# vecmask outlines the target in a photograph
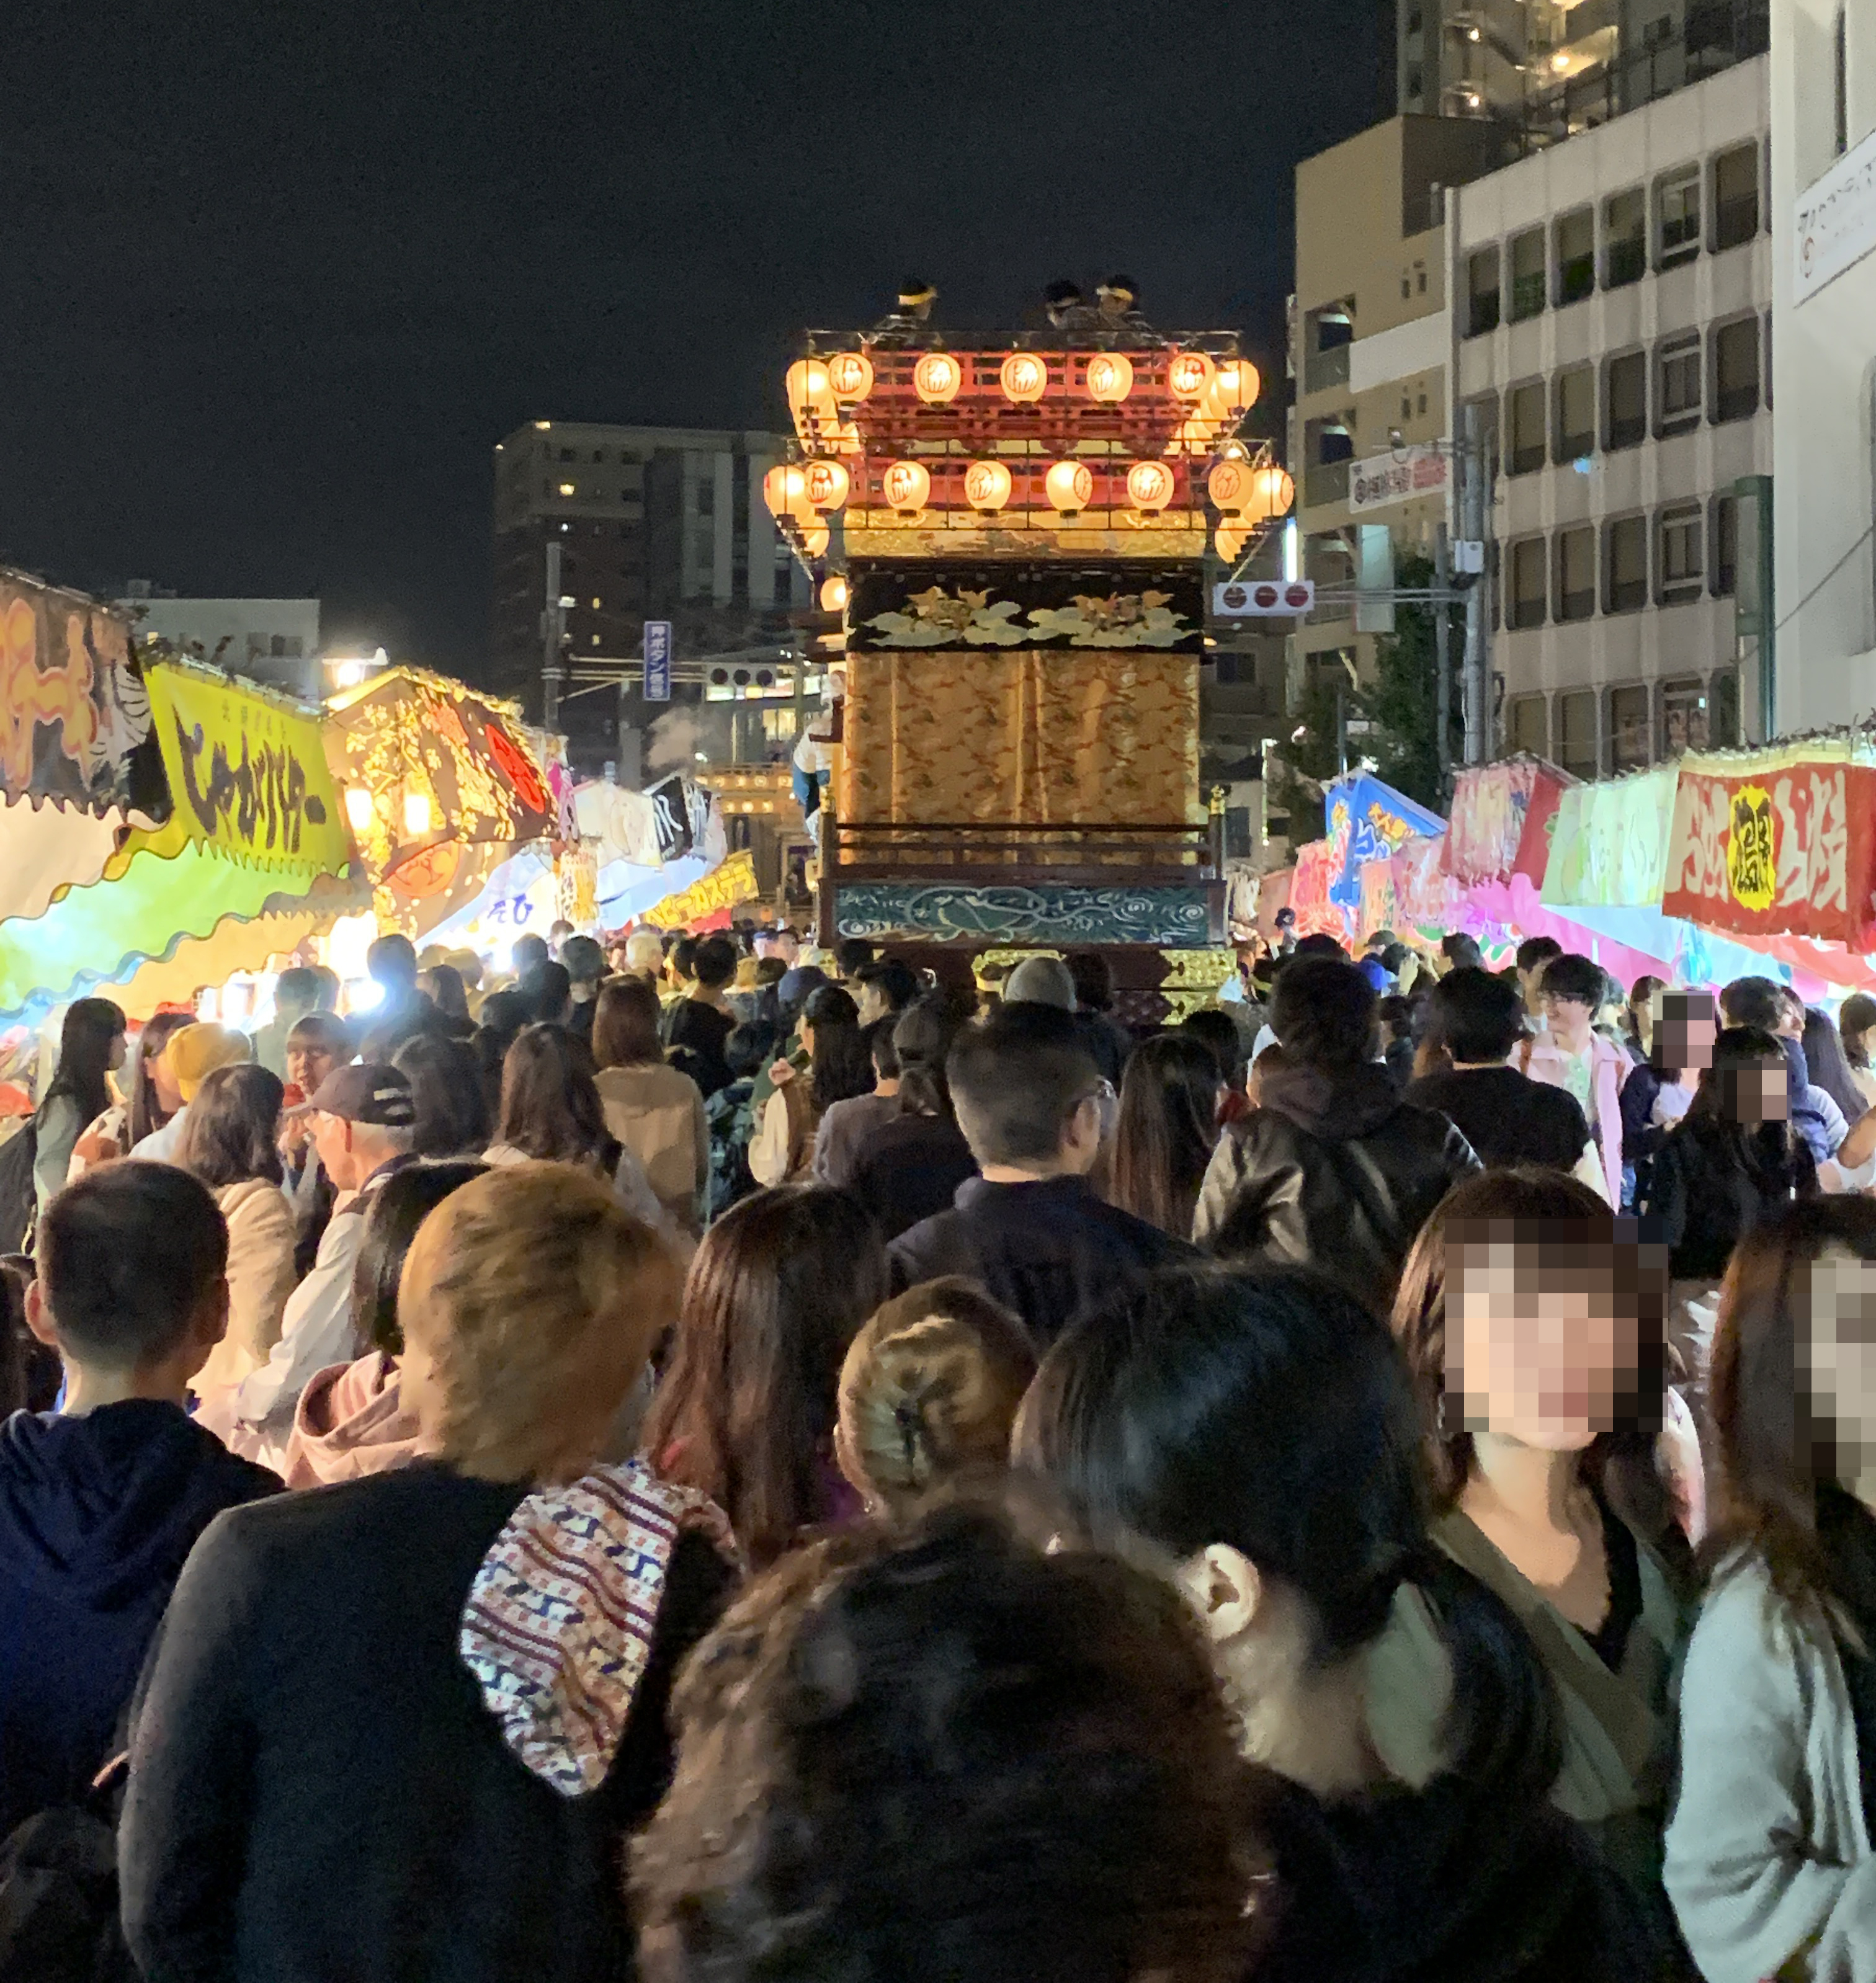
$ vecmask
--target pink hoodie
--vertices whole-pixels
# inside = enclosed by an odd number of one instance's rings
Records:
[[[376,1350],[351,1364],[331,1366],[315,1375],[300,1396],[283,1471],[289,1489],[299,1489],[348,1480],[407,1464],[421,1451],[420,1429],[415,1417],[402,1410],[396,1364]]]

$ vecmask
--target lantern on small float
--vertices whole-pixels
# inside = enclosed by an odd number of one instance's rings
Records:
[[[999,460],[978,460],[971,461],[965,469],[963,483],[965,500],[972,510],[992,513],[1002,510],[1013,490],[1011,470]]]
[[[1130,507],[1140,512],[1155,512],[1163,510],[1170,501],[1175,488],[1172,470],[1161,461],[1147,460],[1135,462],[1129,470],[1125,483]]]
[[[1282,468],[1267,464],[1250,471],[1248,495],[1242,510],[1246,521],[1253,523],[1266,522],[1288,513],[1294,501],[1295,487],[1292,478]]]
[[[835,416],[834,398],[826,363],[818,359],[799,359],[788,368],[784,380],[787,402],[798,431],[804,433],[818,422],[832,423]]]
[[[955,358],[946,353],[928,352],[918,359],[914,368],[913,384],[918,395],[926,404],[946,404],[955,398],[962,383],[961,368]]]
[[[1216,543],[1219,557],[1228,566],[1236,565],[1250,537],[1251,532],[1234,523],[1222,523],[1216,533]]]
[[[867,400],[874,381],[871,361],[863,352],[836,353],[826,360],[826,368],[831,390],[836,400],[852,404]]]
[[[1179,398],[1197,400],[1204,395],[1211,384],[1216,369],[1210,356],[1203,351],[1191,350],[1175,353],[1169,365],[1168,378],[1169,390]]]
[[[1216,461],[1207,474],[1206,490],[1209,500],[1222,513],[1242,512],[1251,496],[1251,471],[1247,463],[1239,460],[1229,457]]]
[[[888,506],[898,511],[919,511],[926,507],[931,493],[931,476],[923,464],[914,460],[903,459],[890,463],[882,474],[882,489]]]
[[[805,463],[803,470],[807,503],[817,513],[839,509],[845,503],[851,488],[848,469],[838,460],[820,458]]]
[[[1099,353],[1088,359],[1085,373],[1089,396],[1098,403],[1118,403],[1126,400],[1133,384],[1133,370],[1130,361],[1123,353]]]
[[[823,611],[829,613],[843,613],[848,604],[850,595],[848,581],[844,575],[837,573],[830,576],[823,581],[819,591],[819,604]]]
[[[1005,397],[1015,404],[1029,403],[1041,400],[1047,387],[1048,373],[1046,362],[1032,353],[1011,353],[1003,361],[1000,369],[1000,384]]]
[[[1209,410],[1215,409],[1220,416],[1244,410],[1256,403],[1262,383],[1256,367],[1247,359],[1234,358],[1217,365],[1206,396]]]
[[[801,549],[804,554],[809,558],[815,558],[824,555],[829,547],[830,531],[824,526],[804,528],[801,535]]]
[[[1069,515],[1086,509],[1092,498],[1094,486],[1092,473],[1084,462],[1072,460],[1060,460],[1050,465],[1044,477],[1045,492],[1051,505],[1059,513]]]
[[[806,474],[802,466],[777,463],[765,473],[763,485],[764,501],[774,517],[797,517],[811,512],[808,500]]]

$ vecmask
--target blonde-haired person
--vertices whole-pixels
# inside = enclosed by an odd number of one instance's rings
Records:
[[[1001,1472],[1006,1464],[1016,1413],[1038,1366],[1035,1347],[1020,1319],[967,1277],[953,1275],[917,1285],[881,1307],[851,1344],[841,1373],[834,1453],[841,1473],[873,1512],[901,1518],[933,1491],[969,1477]]]
[[[586,1167],[542,1162],[492,1171],[449,1195],[420,1226],[400,1279],[401,1398],[420,1426],[423,1456],[367,1477],[279,1499],[282,1520],[218,1522],[189,1560],[135,1731],[120,1848],[124,1921],[132,1953],[150,1975],[237,1975],[259,1948],[282,1970],[379,1983],[418,1977],[548,1975],[587,1982],[631,1973],[631,1936],[617,1871],[626,1838],[658,1801],[670,1773],[665,1705],[675,1667],[722,1609],[734,1581],[720,1515],[637,1469],[588,1470],[677,1302],[680,1276],[667,1247]],[[530,1542],[553,1529],[554,1593],[531,1587]],[[654,1583],[640,1574],[640,1553],[660,1563]]]

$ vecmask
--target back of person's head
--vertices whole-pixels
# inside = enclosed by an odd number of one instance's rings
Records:
[[[217,1308],[226,1319],[228,1239],[226,1225],[209,1189],[187,1170],[166,1164],[129,1159],[89,1170],[49,1201],[38,1222],[36,1241],[38,1286],[64,1354],[77,1363],[126,1374],[172,1356]],[[205,1358],[216,1337],[210,1333],[202,1342]]]
[[[622,1209],[610,1185],[579,1166],[543,1163],[495,1169],[453,1191],[419,1226],[400,1279],[397,1309],[406,1345],[400,1386],[403,1405],[418,1418],[427,1450],[460,1473],[492,1481],[563,1482],[590,1470],[677,1302],[680,1269],[658,1236]]]
[[[530,932],[518,938],[512,947],[510,955],[511,967],[516,977],[520,978],[536,965],[550,961],[550,947],[546,939],[536,933]]]
[[[641,927],[633,930],[625,941],[624,951],[626,970],[650,979],[661,974],[665,958],[661,935],[654,929]]]
[[[530,1022],[531,1015],[528,998],[518,988],[508,988],[490,994],[483,1002],[481,1015],[481,1028],[502,1038],[506,1043]]]
[[[1105,1013],[1112,1012],[1116,999],[1112,966],[1105,954],[1098,949],[1078,948],[1067,951],[1063,960],[1070,976],[1076,1005],[1082,1010]]]
[[[1525,1035],[1525,1005],[1517,986],[1482,969],[1461,967],[1436,981],[1429,996],[1430,1037],[1458,1064],[1480,1065],[1503,1063]]]
[[[774,1062],[784,1043],[776,1024],[761,1017],[736,1025],[725,1038],[723,1050],[724,1062],[734,1079],[751,1078]]]
[[[414,1164],[391,1174],[373,1194],[366,1217],[351,1286],[351,1317],[355,1340],[394,1358],[403,1354],[403,1339],[398,1314],[399,1287],[405,1262],[418,1229],[428,1214],[457,1189],[486,1173],[490,1166],[479,1162],[455,1160]]]
[[[777,988],[790,968],[786,959],[780,955],[771,955],[759,958],[755,961],[754,980],[757,989],[766,991]]]
[[[530,966],[516,988],[525,1004],[530,1022],[564,1025],[570,1015],[571,1006],[571,981],[564,966],[550,959]]]
[[[737,960],[735,946],[727,937],[714,935],[697,942],[694,950],[690,974],[698,985],[708,990],[721,990],[734,976]]]
[[[1266,1858],[1247,1823],[1244,1776],[1204,1649],[1171,1591],[1116,1559],[1046,1548],[1025,1521],[995,1509],[956,1505],[935,1510],[909,1532],[853,1531],[818,1543],[779,1567],[741,1598],[687,1667],[674,1704],[680,1740],[674,1786],[634,1851],[633,1901],[649,1983],[1232,1983],[1255,1971],[1249,1896]]]
[[[694,958],[701,940],[687,934],[677,936],[667,952],[667,961],[670,974],[679,981],[691,981],[694,975]]]
[[[854,982],[875,994],[888,1014],[897,1014],[907,1008],[919,994],[919,980],[911,968],[899,958],[888,956],[864,965],[854,975]]]
[[[901,1113],[924,1113],[951,1117],[952,1107],[945,1070],[947,1058],[961,1023],[951,1006],[936,994],[919,998],[899,1017],[892,1031],[893,1048],[899,1065]]]
[[[767,1563],[823,1515],[839,1374],[849,1343],[887,1292],[883,1244],[864,1209],[844,1192],[815,1185],[761,1191],[738,1202],[708,1227],[688,1272],[676,1339],[644,1432],[646,1449],[686,1483],[711,1495],[729,1513],[740,1544],[752,1563]]]
[[[1147,1040],[1133,1049],[1123,1074],[1113,1146],[1110,1196],[1113,1203],[1182,1239],[1190,1236],[1194,1206],[1217,1141],[1217,1109],[1222,1081],[1216,1058],[1205,1040],[1175,1031]]]
[[[853,980],[863,968],[873,961],[875,955],[874,947],[869,941],[858,938],[843,939],[836,945],[834,954],[836,970],[843,979]]]
[[[1018,1461],[1052,1480],[1097,1541],[1141,1536],[1192,1571],[1226,1550],[1301,1603],[1294,1655],[1305,1671],[1336,1668],[1379,1639],[1403,1582],[1421,1587],[1439,1616],[1455,1672],[1442,1747],[1460,1777],[1527,1803],[1545,1795],[1560,1763],[1558,1712],[1543,1667],[1510,1611],[1430,1543],[1420,1418],[1406,1367],[1386,1329],[1353,1296],[1307,1269],[1228,1269],[1208,1266],[1169,1269],[1127,1285],[1069,1328],[1046,1356],[1020,1416],[1014,1449]]]
[[[1020,1319],[967,1277],[948,1276],[915,1286],[878,1309],[852,1342],[841,1373],[836,1450],[841,1471],[868,1501],[901,1516],[922,1496],[973,1476],[1000,1473],[1007,1464],[1012,1427],[1037,1364],[1034,1346]]]
[[[1034,1004],[1072,1012],[1076,1006],[1075,982],[1065,961],[1058,958],[1038,955],[1024,958],[1010,971],[1002,986],[1002,999],[1005,1005]]]
[[[322,986],[319,971],[309,967],[293,966],[280,973],[275,985],[275,1006],[276,1015],[289,1021],[316,1008],[319,1003]]]
[[[215,1069],[205,1078],[188,1110],[178,1161],[212,1191],[252,1179],[279,1185],[284,1175],[277,1142],[285,1086],[269,1069],[252,1064],[235,1064]]]
[[[420,1033],[406,1041],[394,1054],[391,1064],[405,1075],[410,1086],[414,1115],[412,1147],[415,1153],[428,1159],[479,1154],[490,1141],[492,1118],[481,1067],[476,1052],[467,1042],[434,1034]]]
[[[605,974],[605,955],[597,941],[587,935],[575,935],[567,938],[560,948],[560,960],[574,985],[596,986]]]
[[[1528,938],[1519,945],[1515,954],[1516,968],[1525,975],[1540,974],[1551,961],[1564,955],[1560,942],[1550,936],[1540,935]]]
[[[1607,984],[1607,975],[1594,961],[1580,954],[1561,953],[1543,964],[1539,984],[1544,998],[1586,1006],[1592,1017],[1604,1002]]]
[[[864,1042],[873,1069],[876,1083],[898,1080],[901,1066],[893,1038],[898,1015],[889,1011],[862,1029]]]
[[[1376,1002],[1375,992],[1358,967],[1344,958],[1298,955],[1286,961],[1272,988],[1269,1022],[1279,1042],[1296,1062],[1327,1069],[1353,1066],[1371,1059],[1374,1050]]]
[[[1723,1476],[1714,1533],[1707,1547],[1716,1561],[1741,1547],[1756,1557],[1784,1601],[1815,1618],[1820,1600],[1858,1607],[1868,1575],[1856,1575],[1857,1551],[1841,1547],[1857,1525],[1847,1490],[1876,1470],[1876,1399],[1866,1372],[1871,1304],[1876,1297],[1876,1201],[1848,1193],[1798,1202],[1758,1222],[1741,1238],[1724,1282],[1711,1363],[1711,1407]]]
[[[607,983],[600,991],[593,1028],[593,1049],[599,1068],[626,1067],[663,1062],[664,1052],[660,1037],[661,1006],[655,989],[646,978],[634,975]]]
[[[370,945],[366,955],[367,974],[389,996],[411,992],[415,988],[418,970],[416,952],[410,938],[396,932],[380,937]]]
[[[801,1025],[811,1035],[812,1048],[810,1092],[816,1109],[824,1111],[835,1102],[870,1092],[874,1083],[871,1058],[858,1025],[858,1009],[851,995],[839,985],[819,986],[807,1000],[801,1013]]]
[[[549,1024],[533,1024],[518,1034],[505,1055],[496,1141],[537,1159],[574,1162],[592,1161],[609,1143],[603,1107],[592,1077],[563,1028]]]
[[[1058,1158],[1076,1109],[1099,1090],[1102,1078],[1069,1014],[1050,1005],[1008,1005],[959,1031],[948,1053],[945,1074],[958,1122],[978,1165],[1025,1167],[1052,1162]]]
[[[1855,1122],[1869,1106],[1858,1087],[1838,1028],[1826,1012],[1816,1008],[1806,1008],[1801,1041],[1807,1078],[1810,1085],[1828,1094],[1848,1121]]]
[[[420,973],[420,988],[426,991],[440,1013],[458,1022],[467,1021],[470,1017],[466,987],[461,971],[448,961],[438,961]]]
[[[62,1021],[58,1062],[41,1108],[55,1095],[67,1096],[75,1104],[82,1128],[110,1105],[105,1078],[120,1043],[126,1038],[128,1022],[122,1009],[109,999],[84,997],[72,1002]]]
[[[1298,940],[1293,957],[1319,957],[1348,961],[1348,954],[1343,945],[1327,932],[1313,932]]]
[[[1215,1006],[1199,1008],[1187,1014],[1176,1029],[1181,1033],[1201,1041],[1211,1050],[1219,1066],[1220,1078],[1228,1087],[1242,1088],[1246,1070],[1247,1054],[1242,1035],[1229,1014]]]
[[[1776,1035],[1784,1023],[1786,1007],[1784,987],[1767,978],[1754,976],[1739,978],[1724,987],[1720,997],[1721,1014],[1728,1028],[1749,1028]]]

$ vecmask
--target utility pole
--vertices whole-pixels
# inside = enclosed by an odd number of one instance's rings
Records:
[[[557,539],[550,540],[545,547],[545,603],[542,617],[543,655],[543,727],[550,733],[557,729],[563,687],[565,680],[564,637],[565,611],[562,602],[562,547]]]
[[[1466,637],[1463,674],[1466,764],[1470,766],[1486,763],[1493,753],[1487,595],[1486,521],[1490,499],[1479,406],[1469,403],[1461,409],[1461,430],[1457,462],[1460,527],[1463,548],[1460,568],[1474,576],[1466,600]]]
[[[1453,789],[1450,734],[1451,691],[1450,609],[1443,597],[1451,588],[1448,529],[1443,520],[1436,526],[1434,547],[1435,594],[1441,596],[1434,608],[1434,635],[1436,669],[1436,731],[1437,762],[1442,798],[1450,800]]]

